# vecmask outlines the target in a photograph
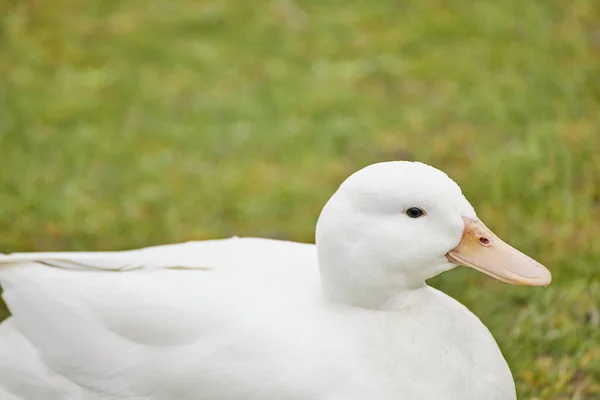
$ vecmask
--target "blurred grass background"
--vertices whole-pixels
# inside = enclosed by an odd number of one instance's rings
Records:
[[[482,1],[312,0],[202,1],[0,0],[0,252],[22,251],[123,249],[184,240],[248,235],[311,241],[319,210],[346,175],[370,163],[395,159],[421,160],[447,171],[461,186],[486,223],[502,237],[550,267],[555,280],[549,289],[508,286],[462,268],[437,278],[431,283],[454,296],[479,315],[496,337],[514,372],[520,399],[600,399],[600,107],[600,2],[589,0]]]

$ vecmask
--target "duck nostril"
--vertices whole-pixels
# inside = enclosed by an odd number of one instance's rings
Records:
[[[490,240],[484,237],[480,237],[479,240],[479,242],[483,245],[488,245],[490,241],[488,241]]]

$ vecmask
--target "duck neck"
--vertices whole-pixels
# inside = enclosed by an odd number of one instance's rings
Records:
[[[399,273],[391,272],[366,264],[361,264],[359,260],[331,260],[325,255],[319,252],[319,264],[321,279],[322,292],[328,302],[369,309],[391,309],[400,307],[404,299],[413,292],[426,286],[425,280]]]
[[[346,284],[342,289],[341,285],[332,286],[325,280],[322,284],[322,291],[325,298],[328,302],[352,307],[375,310],[390,310],[400,308],[405,304],[406,299],[416,292],[426,287],[425,281],[412,287],[405,287],[401,288],[395,287],[357,287],[359,286],[349,287]]]

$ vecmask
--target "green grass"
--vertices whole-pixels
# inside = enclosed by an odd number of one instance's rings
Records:
[[[0,251],[121,249],[194,239],[250,235],[312,241],[315,221],[324,202],[348,174],[372,162],[394,159],[415,159],[438,166],[455,178],[487,224],[509,242],[548,265],[555,279],[548,289],[508,286],[463,268],[443,275],[431,282],[469,306],[493,332],[514,372],[520,399],[600,399],[600,29],[600,3],[589,0],[423,1],[280,0],[258,1],[132,0],[125,2],[110,0],[0,1]]]

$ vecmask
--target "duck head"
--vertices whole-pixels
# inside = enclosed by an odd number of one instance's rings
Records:
[[[317,222],[316,239],[323,290],[327,295],[343,302],[366,305],[379,303],[400,293],[423,286],[426,280],[459,265],[468,266],[507,283],[523,285],[550,285],[551,274],[544,266],[501,240],[481,221],[457,184],[442,171],[422,163],[398,161],[373,164],[355,173],[345,180],[325,206]]]

